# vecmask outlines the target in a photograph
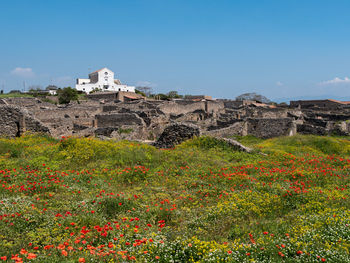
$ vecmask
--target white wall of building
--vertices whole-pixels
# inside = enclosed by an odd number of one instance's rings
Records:
[[[50,90],[48,91],[50,95],[57,95],[57,90]]]
[[[94,90],[107,91],[120,91],[135,92],[135,88],[134,86],[122,85],[115,84],[114,80],[114,72],[106,68],[97,71],[89,74],[89,79],[77,79],[76,89],[79,91],[82,91],[86,93],[89,93]]]
[[[90,79],[77,79],[77,84],[85,84],[90,83]]]

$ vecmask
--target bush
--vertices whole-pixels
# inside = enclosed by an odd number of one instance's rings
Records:
[[[60,90],[58,90],[58,96],[59,104],[67,104],[74,100],[78,101],[78,94],[77,90],[74,89],[70,87],[65,87],[64,89]]]

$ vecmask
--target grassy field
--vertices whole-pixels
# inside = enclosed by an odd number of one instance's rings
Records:
[[[304,136],[285,137],[266,140],[249,137],[236,138],[244,144],[254,148],[254,153],[250,154],[236,151],[224,143],[208,137],[195,138],[169,150],[159,150],[147,145],[130,142],[101,141],[87,138],[64,138],[57,140],[43,136],[30,135],[19,138],[0,140],[0,260],[15,262],[122,262],[130,261],[145,262],[350,262],[350,204],[349,200],[350,142],[347,138]]]
[[[0,99],[5,98],[10,98],[25,97],[32,97],[34,96],[30,94],[14,93],[8,93],[4,94],[0,94]]]

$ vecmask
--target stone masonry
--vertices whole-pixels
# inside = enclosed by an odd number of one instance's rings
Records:
[[[327,135],[331,134],[346,135],[350,134],[350,108],[312,108],[278,107],[262,106],[258,104],[242,103],[227,100],[223,101],[213,101],[209,100],[197,101],[190,101],[186,100],[174,101],[138,100],[121,102],[117,100],[107,100],[103,96],[99,99],[91,100],[85,100],[64,105],[57,105],[34,98],[11,98],[1,99],[0,106],[4,108],[0,115],[1,126],[0,131],[3,136],[19,136],[26,130],[49,132],[54,137],[59,138],[63,136],[101,136],[118,139],[147,140],[154,140],[160,137],[166,127],[173,124],[180,123],[187,125],[196,125],[202,134],[229,138],[235,135],[252,135],[263,138],[269,138],[279,136],[290,136],[297,133],[308,134],[318,134]]]

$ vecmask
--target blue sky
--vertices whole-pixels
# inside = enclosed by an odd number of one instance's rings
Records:
[[[121,81],[130,85],[150,85],[156,93],[176,90],[182,94],[205,94],[220,98],[233,98],[245,92],[258,92],[272,99],[306,96],[317,97],[350,97],[350,1],[346,0],[209,0],[131,0],[123,1],[101,0],[97,1],[61,0],[13,0],[0,2],[0,88],[5,86],[5,91],[22,88],[24,80],[27,87],[31,85],[45,86],[51,83],[60,86],[74,85],[76,78],[86,78],[88,73],[105,66],[111,69]]]

